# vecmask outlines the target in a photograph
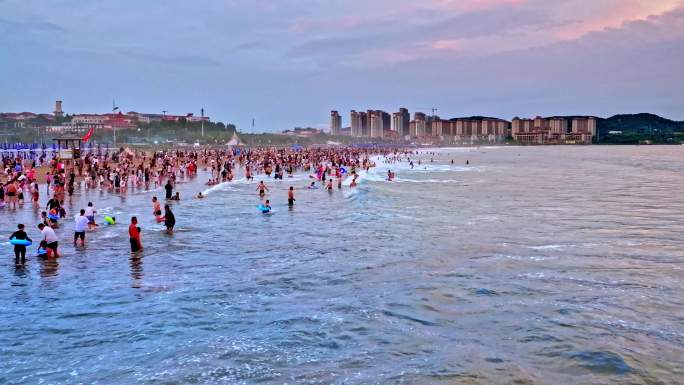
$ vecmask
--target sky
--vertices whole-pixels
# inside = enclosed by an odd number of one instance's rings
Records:
[[[113,99],[123,111],[178,114],[199,113],[202,106],[212,120],[235,123],[241,131],[259,131],[278,131],[302,126],[328,127],[330,109],[341,111],[344,126],[349,126],[349,110],[381,109],[391,112],[405,106],[412,112],[437,108],[441,118],[480,115],[504,118],[579,114],[605,117],[620,113],[649,112],[684,121],[684,0],[192,0],[0,0],[0,111],[52,112],[55,99],[63,99],[66,113],[102,113],[110,111]]]

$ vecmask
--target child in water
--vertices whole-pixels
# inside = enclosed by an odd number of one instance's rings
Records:
[[[51,257],[51,253],[50,249],[47,248],[47,242],[44,240],[40,242],[39,247],[37,251],[37,257],[42,258],[49,258]]]
[[[159,210],[155,212],[155,219],[157,223],[160,223],[165,221],[165,218],[162,214],[161,210]]]

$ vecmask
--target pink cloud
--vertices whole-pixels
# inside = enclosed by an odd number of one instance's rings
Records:
[[[591,32],[601,31],[606,29],[622,27],[625,22],[640,20],[646,20],[651,16],[660,15],[673,10],[683,5],[682,0],[650,0],[646,2],[642,1],[629,0],[620,2],[617,6],[612,7],[604,12],[596,12],[596,17],[589,17],[579,22],[560,29],[555,32],[554,36],[562,40],[571,40],[576,39]]]
[[[430,48],[437,50],[455,50],[461,48],[461,44],[458,40],[452,39],[444,39],[442,40],[438,40],[433,42],[429,44]]]
[[[506,6],[514,6],[521,5],[527,2],[527,0],[437,0],[434,5],[438,8],[459,12],[468,12],[479,11]]]

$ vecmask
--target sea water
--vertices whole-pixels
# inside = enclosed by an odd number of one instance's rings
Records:
[[[170,203],[178,221],[174,235],[167,235],[152,216],[151,197],[163,191],[130,190],[126,195],[80,189],[66,204],[70,218],[58,229],[63,257],[49,262],[30,257],[25,268],[15,268],[11,247],[4,243],[0,267],[0,384],[111,384],[318,383],[619,384],[678,384],[684,377],[684,151],[681,147],[558,147],[434,148],[435,154],[413,155],[414,165],[378,163],[378,168],[361,174],[357,189],[308,190],[308,173],[278,181],[257,175],[253,182],[238,178],[235,182],[206,187],[207,173],[178,183],[182,201]],[[106,226],[98,214],[99,230],[88,233],[86,249],[72,248],[72,216],[89,201],[118,220],[118,225]],[[0,227],[8,237],[18,222],[26,224],[30,237],[40,239],[35,226],[40,210],[26,204],[18,210],[0,210]],[[145,250],[141,257],[130,254],[126,227],[132,215],[139,216]],[[256,184],[264,179],[275,214],[261,215]],[[287,209],[287,188],[294,185],[297,202],[292,210]],[[396,181],[386,182],[387,169],[396,172]],[[202,190],[206,199],[191,199]]]

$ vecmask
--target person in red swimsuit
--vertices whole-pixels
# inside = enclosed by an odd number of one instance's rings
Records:
[[[131,251],[135,253],[143,250],[140,237],[141,231],[140,227],[137,226],[138,222],[137,218],[135,216],[131,218],[131,223],[129,226],[129,235],[130,239]]]

